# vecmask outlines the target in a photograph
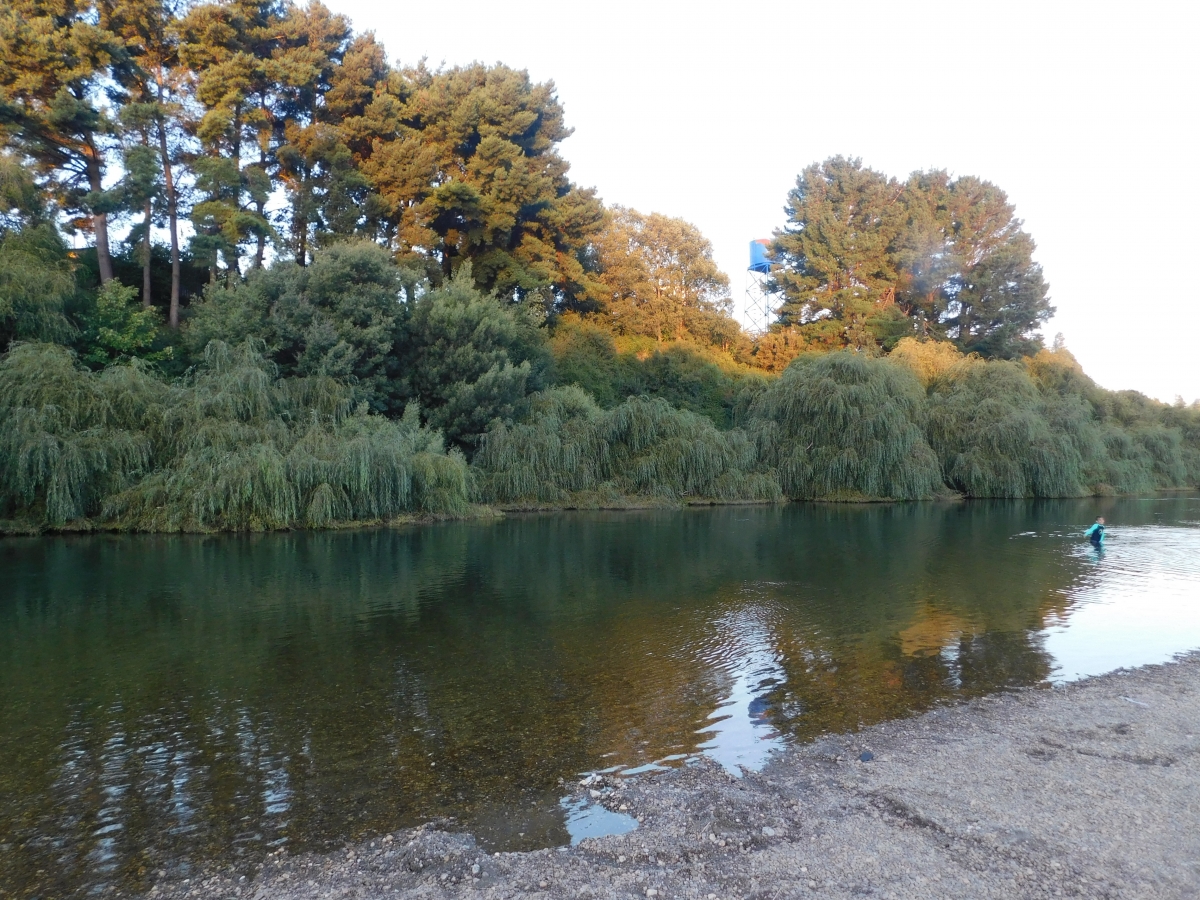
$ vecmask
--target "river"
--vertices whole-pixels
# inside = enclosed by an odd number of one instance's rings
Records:
[[[733,770],[756,768],[789,744],[973,696],[1159,662],[1200,645],[1200,497],[1175,495],[1141,499],[852,505],[799,504],[642,512],[575,512],[389,529],[218,536],[66,536],[0,539],[0,889],[18,897],[55,897],[142,889],[160,872],[179,878],[213,864],[252,870],[271,849],[319,850],[432,819],[449,817],[493,850],[560,845],[587,833],[633,826],[565,803],[560,781],[600,770],[645,771],[709,755]],[[1100,513],[1110,519],[1107,548],[1098,554],[1078,534]]]

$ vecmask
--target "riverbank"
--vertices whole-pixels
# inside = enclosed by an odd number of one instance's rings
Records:
[[[994,897],[1183,898],[1200,893],[1200,653],[1174,663],[1115,673],[1054,689],[1031,689],[878,725],[853,735],[830,736],[783,754],[763,771],[736,778],[710,762],[654,776],[597,781],[564,789],[639,818],[641,827],[626,835],[584,840],[574,848],[488,855],[469,836],[430,826],[394,833],[329,856],[273,856],[255,878],[225,872],[189,882],[156,885],[150,896],[176,898],[223,896],[278,900],[336,897],[640,897],[757,898],[796,897]]]
[[[464,513],[409,514],[385,519],[350,520],[330,522],[318,528],[307,528],[207,529],[192,530],[136,528],[118,522],[83,519],[52,527],[31,519],[0,519],[0,537],[23,537],[61,534],[144,533],[234,534],[251,532],[258,533],[273,531],[329,531],[421,525],[452,521],[473,521],[503,518],[507,514],[546,512],[678,510],[697,507],[730,506],[761,506],[791,502],[784,500],[724,500],[704,498],[685,498],[681,500],[650,496],[576,498],[559,504],[471,504]]]

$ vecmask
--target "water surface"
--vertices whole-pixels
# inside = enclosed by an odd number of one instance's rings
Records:
[[[556,845],[595,830],[626,827],[565,799],[559,780],[598,770],[647,771],[707,754],[733,769],[759,767],[771,751],[826,731],[843,731],[955,699],[1159,661],[1200,645],[1200,498],[1178,496],[1131,500],[882,505],[799,505],[636,513],[568,513],[389,530],[232,536],[97,536],[2,540],[0,553],[0,889],[19,896],[55,897],[148,887],[157,871],[183,876],[214,860],[251,871],[269,849],[318,850],[438,817],[452,817],[494,849]],[[1099,556],[1077,535],[1100,512],[1110,519],[1109,547]]]

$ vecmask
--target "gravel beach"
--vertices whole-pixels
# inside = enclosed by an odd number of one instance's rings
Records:
[[[253,879],[221,872],[185,883],[157,883],[149,894],[154,898],[231,897],[276,900],[395,897],[692,898],[876,897],[881,898],[1182,898],[1200,895],[1200,654],[1173,663],[1116,673],[1052,689],[1030,689],[886,723],[852,735],[830,736],[779,755],[764,771],[735,777],[708,761],[650,777],[596,779],[564,789],[640,818],[640,828],[626,835],[585,840],[575,847],[493,855],[478,848],[471,836],[442,830],[435,824],[387,835],[327,856],[272,856]]]

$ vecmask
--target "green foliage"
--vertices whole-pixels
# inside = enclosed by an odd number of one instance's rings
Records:
[[[934,381],[930,394],[927,433],[941,463],[947,483],[971,497],[1074,497],[1083,493],[1082,460],[1077,448],[1066,432],[1052,427],[1038,389],[1023,367],[1016,363],[964,360]]]
[[[115,527],[155,530],[243,530],[330,525],[339,522],[385,520],[408,513],[463,514],[467,503],[467,467],[461,455],[444,453],[440,435],[421,427],[415,406],[398,421],[389,421],[353,404],[352,391],[328,377],[279,379],[274,368],[251,343],[234,349],[214,340],[206,350],[203,364],[186,381],[170,386],[139,363],[92,372],[77,366],[66,349],[45,345],[19,345],[0,361],[0,470],[4,473],[0,503],[4,511],[52,527],[90,518]]]
[[[76,329],[67,316],[67,309],[75,293],[75,280],[67,250],[57,230],[47,222],[9,231],[0,231],[0,350],[6,349],[11,341],[44,341],[65,342],[71,339]]]
[[[79,214],[80,222],[95,235],[102,281],[113,278],[108,249],[107,214],[120,204],[103,188],[106,161],[100,147],[113,126],[108,106],[100,101],[110,66],[123,60],[123,49],[117,37],[100,25],[97,2],[46,3],[41,0],[7,0],[0,8],[0,135],[34,165],[57,203],[65,212]]]
[[[729,349],[742,336],[739,328],[729,314],[732,307],[728,278],[715,266],[711,243],[689,222],[655,213],[648,216],[623,207],[613,207],[605,227],[594,242],[599,280],[602,287],[600,316],[616,334],[649,336],[659,342],[688,339]]]
[[[1036,329],[1052,312],[1033,243],[1003,192],[983,180],[928,170],[898,181],[840,156],[804,169],[788,199],[789,226],[772,245],[781,321],[753,341],[731,317],[728,279],[714,266],[711,244],[686,221],[603,205],[571,182],[559,146],[570,133],[553,86],[503,66],[391,68],[383,47],[322,5],[259,0],[111,0],[74,3],[11,0],[0,7],[0,346],[0,359],[2,512],[56,527],[84,521],[150,529],[278,528],[462,511],[470,489],[498,502],[591,504],[647,499],[916,499],[952,489],[971,496],[1041,497],[1176,488],[1200,483],[1200,409],[1099,388],[1061,346],[1040,353]],[[131,225],[124,253],[109,254],[109,218]],[[69,252],[56,225],[95,236],[95,247]],[[179,252],[178,217],[193,223],[191,265]],[[179,344],[180,307],[204,282]],[[151,240],[158,223],[171,230],[170,254]],[[169,295],[169,331],[160,330],[157,307]],[[296,261],[268,264],[268,244]],[[458,451],[478,451],[473,470]]]
[[[688,341],[661,344],[644,336],[617,341],[608,329],[593,319],[567,315],[557,320],[551,343],[555,361],[555,377],[559,384],[576,384],[593,395],[602,406],[611,407],[631,396],[661,397],[673,406],[706,416],[720,428],[730,428],[734,423],[734,411],[739,395],[748,382],[762,380],[762,373],[737,364],[728,355],[713,347]]]
[[[1001,189],[971,176],[953,179],[944,171],[915,172],[904,184],[863,166],[861,160],[836,157],[805,168],[788,200],[789,227],[773,242],[775,288],[782,294],[781,323],[801,328],[808,340],[828,348],[889,349],[904,337],[919,334],[952,340],[961,350],[993,358],[1014,358],[1037,351],[1040,344],[1033,331],[1053,313],[1040,267],[1031,258],[1036,247]]]
[[[661,399],[632,398],[610,410],[601,410],[587,393],[575,386],[549,390],[532,398],[529,421],[513,425],[498,423],[484,437],[474,463],[478,472],[477,491],[486,502],[523,505],[558,504],[591,506],[619,503],[630,497],[734,501],[779,499],[781,493],[771,473],[758,470],[755,447],[743,431],[720,432],[705,418],[673,408]]]
[[[750,415],[763,459],[777,471],[784,495],[796,499],[920,499],[934,496],[942,486],[937,461],[921,430],[924,395],[915,377],[907,370],[888,361],[847,352],[820,355],[802,355],[751,404]]]
[[[522,410],[526,395],[545,386],[551,365],[539,309],[528,304],[507,303],[478,291],[469,264],[441,287],[425,291],[411,302],[397,354],[407,396],[420,402],[431,425],[442,430],[449,440],[470,448],[493,420],[511,422]]]
[[[390,243],[403,255],[415,257],[447,278],[469,261],[477,287],[505,298],[533,296],[570,305],[595,292],[586,264],[591,240],[602,224],[603,210],[593,191],[576,188],[567,177],[568,166],[556,146],[570,134],[552,83],[533,84],[527,73],[502,66],[473,65],[431,73],[423,67],[397,73],[398,95],[392,105],[375,109],[377,138],[362,165],[378,196],[378,220]]]
[[[32,175],[12,153],[0,152],[0,353],[13,341],[47,341],[64,343],[73,337],[76,331],[67,314],[76,291],[72,260],[61,235],[49,219],[46,201]]]
[[[964,357],[953,343],[941,341],[921,341],[910,337],[899,341],[888,357],[891,361],[903,364],[915,374],[923,386],[927,388],[942,377],[949,370],[960,363]]]
[[[101,368],[113,363],[137,358],[150,362],[157,362],[171,357],[173,348],[151,349],[156,345],[161,314],[154,307],[143,307],[137,300],[137,291],[114,280],[102,286],[95,299],[94,307],[87,316],[81,338],[83,362],[94,368]]]
[[[333,246],[318,254],[309,267],[286,261],[253,273],[243,282],[209,288],[202,303],[195,304],[184,337],[193,355],[200,356],[210,341],[217,340],[233,345],[252,339],[265,341],[269,356],[284,376],[324,376],[354,380],[357,396],[376,410],[398,413],[405,407],[396,380],[397,362],[393,354],[404,312],[402,291],[413,286],[412,276],[397,267],[384,249],[368,242],[351,242]]]
[[[140,368],[113,369],[97,374],[78,367],[68,349],[50,344],[18,344],[0,359],[0,504],[5,515],[22,514],[52,527],[95,514],[106,497],[129,486],[150,469],[153,443],[146,431],[145,409],[158,409],[167,390]]]

